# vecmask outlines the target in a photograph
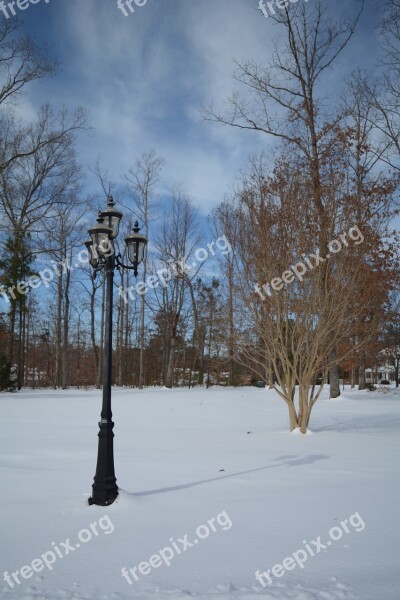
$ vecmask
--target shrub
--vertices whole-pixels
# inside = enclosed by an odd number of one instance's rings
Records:
[[[15,379],[12,375],[12,370],[11,365],[6,356],[3,353],[0,357],[0,391],[15,391]]]

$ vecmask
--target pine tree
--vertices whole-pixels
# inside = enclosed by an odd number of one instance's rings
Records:
[[[3,256],[0,260],[0,283],[9,300],[9,328],[10,334],[6,362],[11,365],[15,363],[18,365],[17,374],[17,385],[19,390],[23,384],[24,362],[25,328],[25,318],[27,307],[27,295],[29,292],[29,287],[24,294],[19,292],[17,288],[18,283],[26,282],[29,277],[34,274],[31,268],[33,260],[33,255],[30,248],[30,237],[28,233],[24,232],[18,232],[13,236],[8,238],[4,246]],[[17,327],[18,322],[18,338],[17,355],[15,355],[15,331]]]

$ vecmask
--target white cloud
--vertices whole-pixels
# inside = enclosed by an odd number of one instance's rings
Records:
[[[153,148],[167,160],[164,175],[167,183],[181,182],[206,214],[235,184],[235,175],[245,164],[248,156],[256,150],[272,148],[274,144],[267,136],[204,122],[200,115],[201,108],[214,99],[219,106],[237,84],[232,80],[233,58],[252,58],[261,63],[268,59],[273,37],[276,33],[272,20],[264,19],[258,10],[256,0],[150,0],[126,19],[117,8],[116,2],[91,0],[71,0],[57,5],[53,30],[48,32],[64,66],[60,76],[37,88],[38,98],[70,106],[82,105],[90,107],[93,132],[80,140],[80,153],[84,163],[89,166],[101,155],[103,164],[122,182],[122,175],[143,151]]]

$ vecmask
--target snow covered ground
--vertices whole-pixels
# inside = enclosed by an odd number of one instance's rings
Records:
[[[87,506],[95,468],[101,394],[97,391],[30,391],[0,395],[1,557],[0,598],[8,600],[159,599],[182,600],[271,599],[290,600],[395,600],[399,589],[399,457],[400,393],[346,391],[341,398],[330,402],[325,396],[318,401],[312,419],[310,436],[288,434],[286,406],[272,391],[249,388],[208,390],[115,390],[113,396],[116,473],[121,494],[111,507]],[[270,583],[259,584],[255,571],[269,572]],[[20,585],[10,576],[18,570]],[[4,580],[3,572],[7,572],[13,588]]]

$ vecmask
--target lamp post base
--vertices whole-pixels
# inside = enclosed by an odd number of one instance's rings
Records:
[[[99,431],[98,456],[96,472],[94,479],[92,497],[88,498],[89,505],[107,506],[112,504],[118,496],[118,489],[114,469],[113,442],[114,435],[113,431],[114,423],[111,421],[102,420],[99,424]]]
[[[116,499],[118,495],[118,488],[116,494],[117,495],[113,498],[110,498],[104,501],[100,501],[91,496],[88,500],[88,502],[89,506],[93,505],[104,506],[108,506],[112,504]]]

